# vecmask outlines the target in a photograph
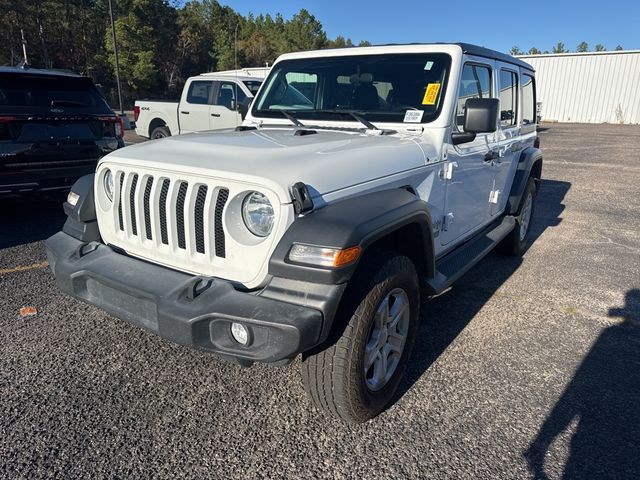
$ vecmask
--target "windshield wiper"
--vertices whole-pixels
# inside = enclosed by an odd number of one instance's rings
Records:
[[[370,130],[382,130],[361,116],[358,112],[350,110],[332,109],[323,109],[321,110],[313,110],[314,113],[329,113],[342,114],[350,116]]]
[[[307,127],[303,124],[296,118],[287,111],[282,109],[279,109],[275,111],[277,111],[281,112],[283,116],[285,116],[292,123],[297,127],[303,128]]]

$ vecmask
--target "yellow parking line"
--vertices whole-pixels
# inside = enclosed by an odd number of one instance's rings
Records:
[[[4,269],[0,269],[0,276],[6,274],[30,270],[46,268],[50,264],[46,261],[42,262],[29,265],[18,266],[10,268]]]

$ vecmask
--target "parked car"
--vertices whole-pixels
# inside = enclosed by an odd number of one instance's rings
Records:
[[[133,146],[102,159],[95,175],[78,180],[65,206],[68,217],[63,230],[46,241],[51,266],[61,290],[174,342],[215,353],[246,366],[256,362],[286,364],[300,354],[303,384],[316,407],[350,422],[362,422],[379,413],[392,398],[402,378],[418,331],[422,295],[440,294],[495,247],[511,255],[521,255],[527,247],[542,168],[542,153],[536,146],[535,76],[530,65],[513,57],[469,44],[426,44],[371,47],[291,53],[279,57],[251,107],[243,126],[231,131],[182,136]]]
[[[250,103],[262,83],[262,78],[254,76],[239,76],[228,73],[211,73],[189,78],[185,85],[179,102],[173,102],[150,100],[139,100],[135,102],[134,113],[137,134],[152,139],[157,139],[180,134],[209,130],[231,128],[241,125]]]
[[[124,146],[122,121],[111,109],[90,78],[66,72],[28,68],[0,67],[0,195],[34,191],[69,189],[78,178],[95,171],[98,160],[104,155]]]

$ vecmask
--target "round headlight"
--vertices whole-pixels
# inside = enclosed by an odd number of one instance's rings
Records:
[[[114,180],[112,172],[108,169],[107,169],[103,177],[104,190],[109,200],[112,201],[113,199],[114,184]]]
[[[259,237],[266,237],[272,231],[274,220],[274,210],[268,198],[259,192],[251,192],[244,198],[242,206],[242,214],[243,220],[248,230],[253,234]]]

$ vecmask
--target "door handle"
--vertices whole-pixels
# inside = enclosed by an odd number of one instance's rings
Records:
[[[185,114],[186,115],[190,113],[189,111],[180,111],[181,114]]]
[[[499,152],[496,150],[492,150],[488,152],[487,152],[484,157],[484,162],[490,162],[498,158],[499,158]]]
[[[222,114],[211,113],[211,116],[214,117],[220,117],[221,115]]]

